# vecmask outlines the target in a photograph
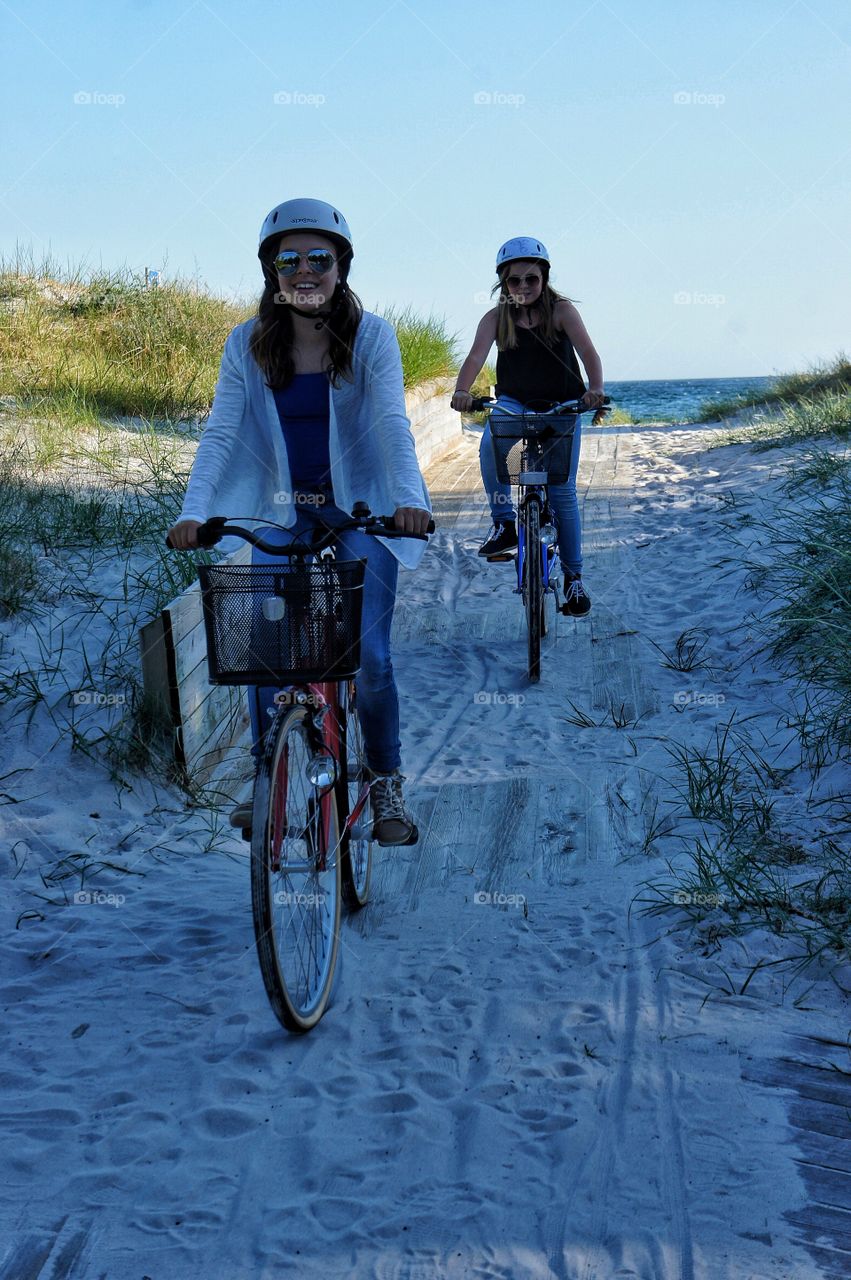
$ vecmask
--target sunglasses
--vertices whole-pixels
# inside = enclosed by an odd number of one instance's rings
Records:
[[[514,288],[521,284],[531,286],[541,282],[542,278],[540,275],[529,274],[522,277],[517,275],[511,275],[507,276],[506,281],[509,287]]]
[[[283,251],[274,258],[272,265],[279,274],[286,277],[295,273],[302,259],[306,262],[310,270],[318,274],[325,274],[330,270],[337,260],[331,251],[317,248],[302,254],[294,250]]]

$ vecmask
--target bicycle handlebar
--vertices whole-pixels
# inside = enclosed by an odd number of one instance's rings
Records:
[[[604,396],[602,406],[583,406],[580,400],[562,402],[544,410],[536,410],[528,407],[519,412],[500,405],[500,413],[519,418],[529,416],[539,417],[546,416],[554,416],[562,414],[577,414],[593,412],[597,412],[599,408],[605,407],[611,404],[610,396]],[[476,412],[495,407],[499,401],[490,397],[473,397],[471,410]]]
[[[229,524],[229,516],[213,516],[199,526],[196,532],[198,548],[210,549],[227,536],[239,536],[267,554],[278,555],[282,554],[298,556],[316,554],[332,544],[340,532],[352,529],[360,529],[372,535],[393,538],[407,537],[427,541],[429,533],[433,533],[435,529],[434,519],[430,520],[425,534],[417,534],[401,531],[396,528],[393,516],[382,516],[372,515],[365,503],[356,503],[350,520],[334,526],[325,525],[323,533],[318,529],[313,532],[309,543],[294,541],[282,547],[267,542],[257,534],[234,524]],[[263,523],[288,532],[286,527],[265,519]],[[170,536],[166,536],[166,546],[175,549]],[[255,518],[241,517],[250,520]]]

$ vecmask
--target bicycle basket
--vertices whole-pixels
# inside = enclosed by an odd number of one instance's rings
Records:
[[[496,408],[490,416],[489,422],[498,482],[518,484],[521,475],[527,471],[547,473],[547,483],[558,484],[567,482],[570,471],[573,438],[577,415],[552,416],[528,413],[521,418],[502,414]]]
[[[210,682],[215,684],[272,686],[288,683],[346,679],[356,674],[360,664],[360,637],[365,560],[342,561],[326,558],[307,563],[273,565],[199,565]]]

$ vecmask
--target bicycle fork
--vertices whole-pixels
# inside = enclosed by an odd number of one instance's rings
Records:
[[[556,574],[550,586],[551,569],[555,560],[554,548],[557,540],[557,532],[552,516],[552,512],[546,497],[542,491],[537,489],[529,492],[521,505],[521,513],[525,510],[526,502],[537,501],[540,508],[540,545],[539,552],[541,559],[543,592],[550,590],[555,594],[557,609],[559,606],[559,592]],[[518,522],[517,583],[514,594],[523,594],[525,588],[524,573],[526,562],[525,550],[526,536],[526,521],[522,517]]]

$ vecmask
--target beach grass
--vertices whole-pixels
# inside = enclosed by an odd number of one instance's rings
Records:
[[[433,380],[452,377],[458,367],[457,342],[456,336],[447,331],[444,319],[433,315],[426,317],[419,316],[411,307],[401,308],[388,307],[381,313],[394,327],[401,351],[404,383],[406,390]]]
[[[676,795],[667,818],[698,826],[699,834],[683,836],[685,857],[667,863],[669,874],[647,882],[642,900],[650,913],[676,913],[696,930],[696,936],[715,950],[726,936],[741,939],[751,930],[767,929],[785,942],[773,963],[800,971],[819,961],[831,972],[851,960],[851,856],[846,839],[851,828],[851,799],[841,785],[851,763],[851,471],[851,451],[834,438],[828,447],[815,445],[805,436],[793,436],[784,462],[783,503],[767,503],[763,514],[747,521],[748,549],[742,556],[746,585],[759,599],[749,622],[764,654],[787,682],[792,702],[778,723],[784,764],[755,746],[747,726],[729,717],[702,746],[672,742],[667,749],[672,765],[670,781]],[[688,635],[662,661],[676,669],[688,669],[691,656],[704,656]],[[727,993],[742,993],[765,962],[761,962]],[[654,851],[660,831],[657,827],[647,833],[646,852]],[[817,782],[824,773],[831,784],[817,792]]]
[[[63,268],[49,258],[39,262],[19,253],[14,259],[0,259],[0,395],[14,401],[21,412],[65,426],[95,427],[102,418],[141,417],[168,425],[203,418],[211,407],[224,341],[232,328],[255,313],[256,305],[217,297],[196,280],[164,277],[159,287],[146,287],[144,276],[127,268],[86,273],[79,265]],[[457,366],[455,340],[439,317],[420,317],[410,308],[390,309],[384,315],[395,326],[402,353],[404,383],[407,389],[437,377],[450,376]]]
[[[746,410],[769,406],[778,408],[801,401],[813,401],[828,393],[845,394],[851,392],[851,362],[843,351],[833,359],[813,365],[808,370],[778,375],[767,387],[728,400],[708,402],[701,406],[694,420],[701,422],[718,421]]]

